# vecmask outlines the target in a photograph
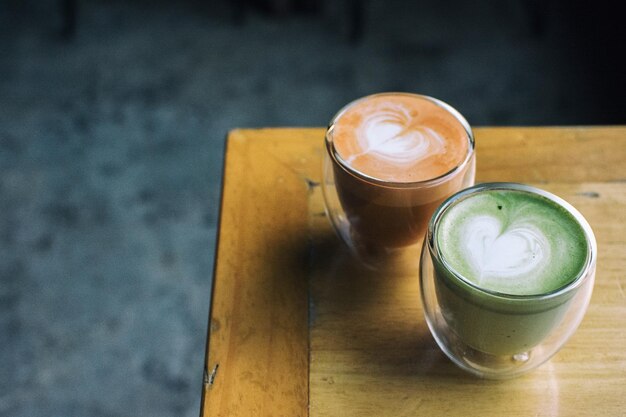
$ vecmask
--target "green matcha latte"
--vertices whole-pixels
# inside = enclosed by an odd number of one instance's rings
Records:
[[[436,225],[432,230],[434,245],[433,262],[437,295],[443,316],[451,329],[464,343],[479,351],[495,355],[512,355],[529,350],[543,340],[552,329],[559,324],[576,292],[576,283],[586,266],[589,258],[589,244],[584,229],[575,217],[555,200],[523,187],[496,187],[467,193],[436,213]]]
[[[515,190],[493,190],[488,192],[471,195],[459,202],[442,216],[437,233],[441,254],[450,267],[476,286],[494,292],[515,295],[533,295],[550,293],[568,284],[576,278],[584,266],[588,249],[585,235],[581,226],[569,212],[543,196]]]

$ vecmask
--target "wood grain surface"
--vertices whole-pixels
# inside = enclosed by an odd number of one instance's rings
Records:
[[[374,416],[501,415],[516,416],[626,415],[626,131],[625,127],[511,128],[476,128],[477,182],[508,181],[528,183],[553,192],[576,206],[590,223],[597,237],[599,253],[596,282],[589,310],[576,334],[552,360],[520,378],[504,381],[481,380],[460,371],[438,349],[425,324],[418,290],[417,269],[419,258],[417,247],[375,272],[357,265],[333,234],[324,213],[320,182],[324,129],[281,129],[235,130],[228,137],[224,183],[201,416]]]

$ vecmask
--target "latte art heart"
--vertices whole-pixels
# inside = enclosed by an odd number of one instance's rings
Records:
[[[529,224],[510,225],[504,229],[500,219],[487,215],[470,218],[464,227],[465,243],[465,252],[468,264],[473,268],[478,280],[479,285],[483,279],[508,279],[526,275],[543,267],[550,257],[550,244],[541,231]]]
[[[501,189],[499,184],[494,184],[492,189],[476,187],[476,191],[469,193],[447,207],[435,231],[442,258],[458,276],[480,288],[502,294],[519,295],[530,295],[547,294],[560,288],[576,279],[587,261],[588,249],[585,232],[576,218],[556,202],[534,191],[532,187],[514,184],[503,184]]]
[[[418,124],[407,109],[400,105],[389,105],[379,111],[366,115],[361,125],[356,132],[358,142],[362,150],[358,153],[350,156],[346,161],[351,164],[355,159],[363,155],[372,154],[379,158],[398,164],[411,164],[432,155],[445,153],[444,137],[432,129]]]

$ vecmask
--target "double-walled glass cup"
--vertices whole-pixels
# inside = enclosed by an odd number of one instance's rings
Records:
[[[330,123],[325,136],[326,151],[323,163],[323,188],[326,212],[337,234],[357,257],[366,264],[374,263],[387,255],[422,241],[427,227],[428,221],[436,207],[445,199],[457,191],[473,184],[475,172],[474,138],[469,124],[458,111],[441,101],[427,96],[404,93],[382,93],[362,98],[347,105],[337,113]],[[448,172],[435,178],[416,182],[392,182],[379,179],[353,168],[341,157],[334,145],[334,131],[339,119],[349,109],[365,100],[385,95],[408,96],[433,103],[450,114],[462,127],[467,137],[467,152],[463,159]]]
[[[422,250],[420,272],[421,295],[427,323],[437,343],[446,355],[459,367],[481,377],[500,379],[514,377],[537,367],[552,357],[566,342],[576,330],[583,318],[591,297],[595,276],[597,247],[594,235],[588,223],[575,208],[557,196],[542,190],[521,184],[505,183],[480,184],[449,197],[433,214]],[[587,251],[583,267],[579,274],[566,285],[551,292],[535,295],[513,295],[494,291],[474,284],[451,267],[442,253],[438,232],[440,222],[446,212],[468,196],[491,190],[512,190],[537,194],[548,199],[571,214],[581,227],[585,235]]]

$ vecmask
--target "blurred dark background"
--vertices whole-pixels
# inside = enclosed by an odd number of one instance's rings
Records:
[[[323,1],[303,0],[176,1],[18,0],[0,2],[0,416],[196,416],[198,412],[211,282],[224,137],[234,127],[291,126],[323,126],[342,105],[360,96],[391,89],[433,95],[457,107],[473,125],[572,125],[625,123],[624,86],[624,25],[617,10],[596,2],[520,0],[441,1],[359,0]]]

